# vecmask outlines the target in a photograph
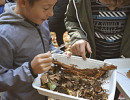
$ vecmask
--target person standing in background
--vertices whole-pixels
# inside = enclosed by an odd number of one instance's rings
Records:
[[[0,0],[0,5],[3,5],[7,2],[5,0]]]
[[[130,27],[129,29],[130,23],[130,0],[70,0],[69,4],[67,8],[65,22],[66,28],[71,38],[71,46],[72,44],[71,50],[74,55],[80,56],[85,60],[87,59],[85,58],[90,56],[89,53],[91,54],[91,58],[101,60],[115,58],[119,58],[123,56],[123,57],[130,58]],[[118,89],[115,96],[115,100],[117,100],[119,95]]]
[[[4,5],[6,3],[5,0],[0,0],[0,14],[3,13]]]
[[[67,30],[71,38],[72,48],[71,47],[73,54],[80,56],[85,60],[86,58],[86,53],[89,57],[88,53],[92,53],[92,58],[94,58],[100,60],[108,59],[113,58],[118,58],[122,56],[126,57],[130,57],[130,48],[129,43],[130,45],[130,38],[129,40],[130,34],[129,26],[130,24],[130,4],[129,6],[130,2],[129,0],[70,0],[66,13],[65,23],[66,27]]]
[[[60,45],[64,43],[63,40],[63,34],[66,30],[64,22],[65,15],[64,14],[66,10],[69,0],[57,0],[57,1],[53,9],[53,13],[55,14],[48,19],[49,21],[48,20],[50,30],[51,32],[55,32],[56,34],[58,45]]]
[[[4,9],[5,2],[6,3],[11,2],[15,2],[17,0],[0,0],[0,14],[3,13]]]

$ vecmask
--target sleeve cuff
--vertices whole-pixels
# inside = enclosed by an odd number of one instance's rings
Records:
[[[35,75],[32,69],[31,64],[29,61],[29,68],[31,73],[34,78],[35,78],[39,75]]]

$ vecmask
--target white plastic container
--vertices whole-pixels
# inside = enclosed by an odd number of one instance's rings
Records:
[[[59,61],[69,65],[71,64],[78,65],[78,68],[84,69],[85,68],[98,68],[103,67],[104,63],[103,61],[102,61],[91,59],[88,58],[85,62],[81,57],[73,56],[70,57],[72,58],[67,58],[66,55],[58,54],[53,54],[53,58],[57,59]],[[61,93],[54,91],[53,91],[39,87],[41,86],[41,82],[40,79],[41,75],[39,75],[34,81],[32,85],[35,89],[37,89],[40,94],[51,97],[56,99],[63,100],[87,100],[85,99],[76,97]],[[108,91],[109,97],[108,95],[108,100],[114,100],[115,91],[116,85],[116,70],[111,70],[110,72],[109,70],[108,76],[110,76],[103,81],[105,81],[103,85],[102,83],[102,87],[105,89],[110,90]],[[108,63],[106,63],[109,65],[112,65]]]

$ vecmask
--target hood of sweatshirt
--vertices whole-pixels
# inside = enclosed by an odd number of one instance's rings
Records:
[[[26,21],[24,20],[27,20],[20,15],[15,13],[14,10],[16,6],[16,3],[6,3],[4,8],[4,12],[0,15],[0,23],[4,24],[5,23],[12,24],[10,23],[14,24],[12,23],[17,23],[18,24],[19,23],[26,26],[32,27],[32,25],[31,25]]]

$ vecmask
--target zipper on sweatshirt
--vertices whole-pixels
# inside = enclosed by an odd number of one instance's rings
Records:
[[[38,32],[42,42],[43,49],[44,51],[42,52],[45,52],[45,47],[44,42],[40,29],[39,29],[37,24],[34,23],[29,21],[30,20],[25,19],[25,21],[26,21],[36,28],[36,29]]]
[[[45,48],[44,41],[40,30],[36,25],[35,27],[37,30],[41,39],[43,47],[44,52],[45,52]]]

